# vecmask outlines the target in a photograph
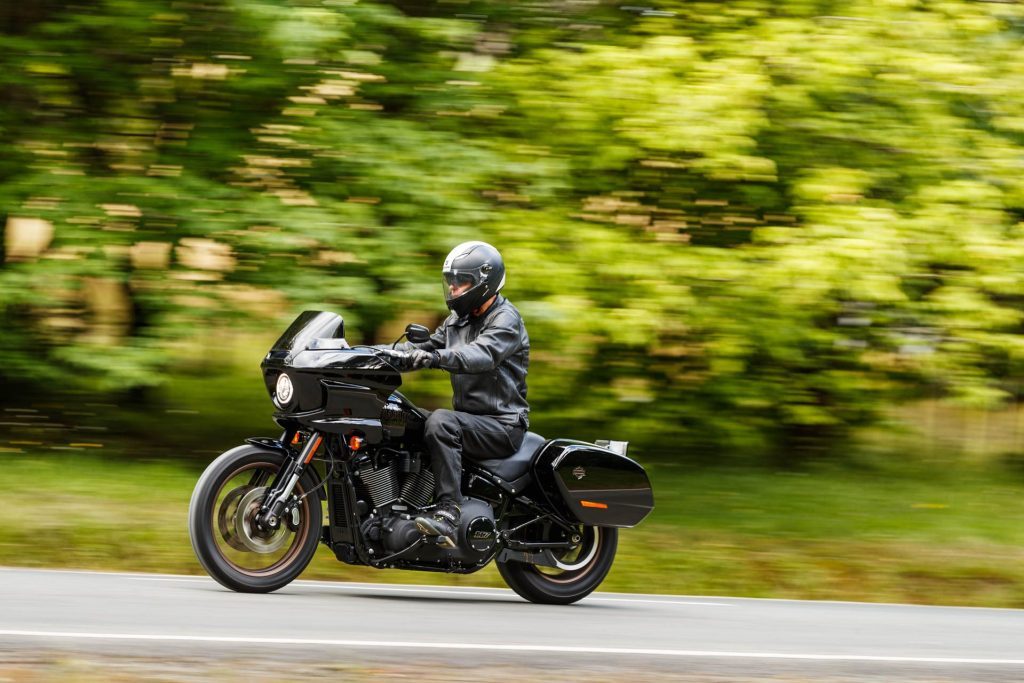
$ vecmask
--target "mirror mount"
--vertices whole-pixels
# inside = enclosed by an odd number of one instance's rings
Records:
[[[406,327],[405,334],[406,338],[411,342],[416,343],[421,343],[429,341],[430,335],[429,329],[421,325],[414,324],[410,324]]]
[[[429,329],[421,325],[413,324],[408,324],[404,332],[392,345],[392,349],[396,346],[398,342],[404,338],[413,343],[423,343],[429,341],[430,337],[430,333]]]

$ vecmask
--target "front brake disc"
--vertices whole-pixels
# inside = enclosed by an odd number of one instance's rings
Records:
[[[251,490],[242,497],[235,514],[235,529],[238,538],[243,545],[245,550],[261,554],[273,553],[283,547],[288,539],[289,531],[286,524],[273,531],[263,532],[256,527],[254,522],[268,491],[268,487],[258,487]]]
[[[226,495],[218,510],[217,517],[218,530],[225,542],[231,547],[237,550],[244,551],[248,549],[240,542],[237,535],[234,531],[235,525],[235,518],[237,511],[237,502],[252,488],[246,485],[235,488]]]

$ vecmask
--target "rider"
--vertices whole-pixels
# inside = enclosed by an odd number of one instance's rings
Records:
[[[446,302],[451,313],[425,343],[405,342],[389,353],[402,369],[440,368],[449,372],[453,391],[453,410],[439,409],[430,413],[425,426],[425,442],[437,476],[436,493],[437,505],[433,514],[417,517],[415,523],[422,533],[439,538],[439,545],[455,548],[461,512],[461,460],[464,455],[476,459],[508,458],[520,448],[528,425],[528,411],[526,379],[529,360],[529,339],[520,312],[499,293],[506,281],[504,263],[498,250],[486,242],[470,241],[456,246],[445,259],[442,270]]]

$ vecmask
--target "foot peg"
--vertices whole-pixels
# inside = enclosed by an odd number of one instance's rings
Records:
[[[453,549],[457,547],[453,537],[442,534],[433,528],[429,528],[424,525],[417,524],[417,528],[429,543],[433,543],[440,547],[448,549]]]
[[[461,511],[456,504],[439,506],[432,516],[420,516],[415,519],[416,528],[425,536],[429,538],[436,538],[436,545],[453,550],[456,546],[455,540],[459,524]]]
[[[424,537],[428,542],[444,548],[450,549],[455,547],[454,543],[450,543],[450,539],[444,536],[437,536],[424,533]]]

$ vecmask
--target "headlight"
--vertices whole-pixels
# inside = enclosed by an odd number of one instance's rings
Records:
[[[280,407],[284,408],[291,400],[293,396],[293,386],[288,374],[282,373],[278,378],[275,389],[275,400]]]

